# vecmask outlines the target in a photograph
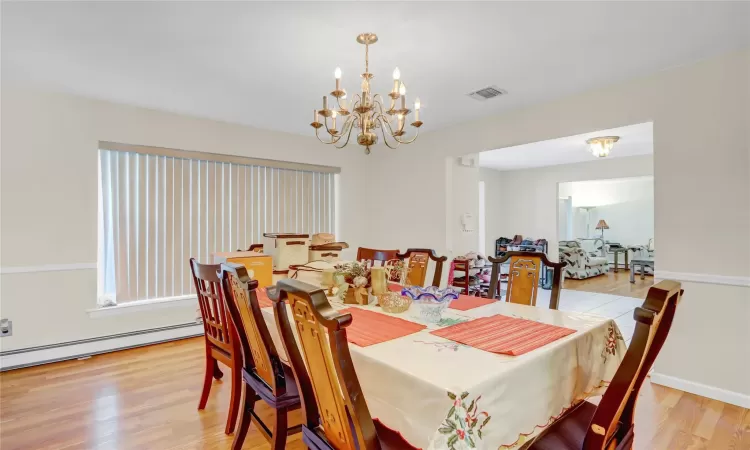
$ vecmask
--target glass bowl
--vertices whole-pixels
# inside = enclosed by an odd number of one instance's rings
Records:
[[[431,285],[430,287],[407,287],[402,290],[401,294],[406,297],[411,298],[418,307],[421,319],[429,323],[437,323],[441,320],[443,311],[448,307],[453,300],[458,298],[459,293],[451,288],[440,289]]]

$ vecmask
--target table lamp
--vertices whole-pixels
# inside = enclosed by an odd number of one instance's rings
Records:
[[[602,234],[601,236],[603,240],[604,234],[604,230],[610,228],[606,222],[606,221],[602,219],[600,220],[599,220],[595,228],[595,229],[599,230],[600,228]]]

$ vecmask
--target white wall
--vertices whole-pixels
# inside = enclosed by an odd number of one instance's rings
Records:
[[[576,218],[573,232],[575,238],[586,237],[586,212],[580,206],[595,206],[590,212],[589,225],[590,236],[601,237],[601,230],[594,229],[600,219],[604,219],[611,229],[604,230],[605,240],[623,245],[646,245],[654,233],[654,193],[652,176],[620,179],[560,183],[559,190],[561,197],[571,196]]]
[[[479,188],[478,184],[479,176],[479,168],[463,166],[458,163],[459,158],[447,158],[446,166],[450,180],[452,202],[446,212],[448,221],[447,228],[449,232],[448,236],[450,240],[447,246],[452,249],[454,255],[462,255],[472,251],[478,251],[479,241],[478,235],[479,231],[478,223],[479,217]],[[461,221],[461,216],[466,213],[472,214],[474,221],[472,231],[464,231]]]
[[[402,225],[398,233],[385,233],[392,217],[381,213],[370,222],[382,242],[415,242],[448,252],[445,206],[448,190],[439,182],[447,172],[443,158],[646,122],[654,122],[655,234],[658,250],[657,272],[682,280],[700,280],[703,284],[684,282],[685,294],[672,332],[655,367],[657,373],[685,380],[691,385],[730,390],[750,402],[750,383],[746,382],[750,367],[750,310],[750,176],[750,51],[745,50],[524,109],[467,123],[423,135],[416,143],[396,151],[374,151],[370,165],[374,179],[399,181],[381,186],[369,205],[373,211],[385,211],[403,217],[418,211],[419,219]],[[536,184],[528,188],[521,177],[497,201],[505,215],[513,215],[521,197],[557,200],[555,189],[538,192]],[[539,217],[496,232],[505,233],[521,228],[530,234],[556,234],[554,205],[550,218]],[[731,252],[724,245],[702,245],[696,249],[695,240],[702,236],[716,236],[719,228],[721,242],[731,242]],[[419,193],[418,201],[394,203],[393,199],[402,192]],[[429,110],[424,108],[424,120],[429,122]]]
[[[558,183],[588,180],[648,176],[653,174],[653,157],[649,155],[593,160],[589,162],[510,171],[498,171],[490,169],[481,169],[486,183],[492,180],[492,191],[487,184],[487,200],[494,206],[488,207],[487,234],[486,240],[494,242],[499,236],[510,237],[519,234],[535,238],[546,238],[549,242],[549,253],[552,257],[557,258],[558,227]]]
[[[100,140],[338,166],[342,168],[340,177],[341,239],[356,245],[367,241],[370,233],[366,198],[369,173],[363,163],[366,159],[359,149],[336,150],[317,142],[315,138],[268,131],[60,94],[48,93],[3,82],[2,86],[1,189],[2,214],[0,262],[3,269],[22,266],[93,264],[97,263],[97,147]],[[3,273],[0,294],[0,315],[13,321],[13,336],[0,340],[3,351],[191,322],[195,316],[195,306],[92,319],[85,311],[96,306],[96,268],[80,270],[33,273]]]

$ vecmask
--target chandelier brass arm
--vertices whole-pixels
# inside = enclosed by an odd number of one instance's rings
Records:
[[[416,127],[416,133],[411,139],[403,140],[399,137],[406,133],[403,131],[404,127],[403,122],[401,128],[394,132],[390,123],[385,117],[384,115],[379,115],[378,117],[382,124],[381,128],[383,129],[387,126],[390,137],[398,143],[395,147],[390,145],[387,140],[385,132],[383,132],[384,143],[390,148],[395,149],[401,144],[409,144],[415,141],[419,134],[419,127]]]
[[[336,82],[335,89],[328,94],[335,98],[338,109],[328,108],[328,96],[323,96],[323,109],[314,110],[314,121],[310,124],[315,130],[316,136],[320,142],[342,148],[348,144],[353,128],[358,128],[357,143],[365,148],[365,153],[370,154],[371,146],[377,143],[378,139],[375,129],[379,128],[384,142],[389,148],[396,148],[401,144],[413,143],[419,135],[419,129],[423,123],[419,119],[421,105],[419,99],[414,101],[413,120],[410,125],[416,129],[415,135],[409,139],[403,139],[405,125],[412,111],[406,105],[406,87],[400,79],[400,72],[397,67],[393,73],[393,89],[388,95],[391,103],[386,111],[384,96],[371,93],[371,81],[375,76],[369,72],[369,46],[378,41],[377,35],[370,33],[362,33],[357,38],[358,43],[365,45],[365,71],[361,75],[361,90],[353,94],[349,105],[343,101],[348,94],[341,86],[341,70],[337,67],[334,73]],[[319,134],[319,130],[324,127],[329,136],[329,140],[322,139]],[[337,116],[345,117],[340,131],[336,126]],[[397,126],[390,124],[394,117],[397,119]],[[342,139],[346,134],[346,138],[341,145],[337,145]],[[395,142],[395,147],[390,141]]]

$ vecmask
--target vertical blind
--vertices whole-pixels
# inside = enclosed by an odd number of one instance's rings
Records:
[[[188,259],[194,257],[203,262],[209,262],[211,253],[248,248],[250,244],[260,243],[264,232],[308,233],[333,232],[335,216],[334,173],[300,170],[102,149],[100,153],[100,229],[102,293],[101,303],[108,304],[147,299],[184,296],[195,294]]]

